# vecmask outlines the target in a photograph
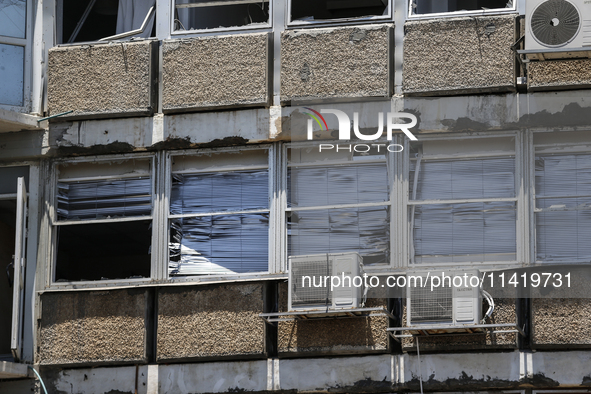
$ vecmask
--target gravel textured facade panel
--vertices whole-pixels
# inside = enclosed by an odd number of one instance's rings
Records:
[[[375,25],[371,26],[297,30],[282,32],[281,43],[281,101],[304,99],[375,97],[386,97],[390,95],[389,82],[389,50],[391,25]]]
[[[49,50],[48,71],[48,102],[51,115],[74,110],[67,117],[82,116],[86,118],[112,116],[139,115],[150,115],[153,109],[152,90],[154,82],[152,76],[152,41],[141,41],[143,42],[56,47]]]
[[[528,76],[528,89],[533,90],[558,90],[570,88],[577,88],[579,89],[591,87],[591,60],[558,60],[531,62],[527,64]]]
[[[591,299],[551,298],[532,298],[533,332],[534,330],[533,339],[534,346],[539,345],[558,345],[563,348],[567,345],[591,345],[591,325],[588,323],[591,316]]]
[[[278,349],[280,353],[330,352],[339,353],[345,353],[371,351],[386,351],[388,344],[388,335],[386,330],[388,326],[388,319],[384,317],[370,317],[366,318],[351,318],[303,321],[280,322],[278,326]],[[282,283],[279,288],[279,311],[287,311],[287,305],[288,287],[286,283]],[[368,298],[366,307],[387,307],[386,299]]]
[[[264,354],[265,323],[258,315],[263,312],[263,284],[256,283],[252,284],[235,284],[204,286],[176,289],[160,289],[158,296],[158,316],[157,361],[205,357],[260,355]]]
[[[411,21],[405,24],[403,75],[403,91],[408,94],[421,94],[428,95],[500,91],[513,91],[515,86],[515,56],[510,48],[516,40],[516,15],[451,18],[436,18],[427,20]]]
[[[38,359],[41,364],[59,364],[146,361],[145,352],[147,292],[138,290],[120,290],[116,291],[92,291],[57,293],[46,293],[41,297],[42,307],[42,318],[40,324],[40,329]]]
[[[267,59],[268,35],[264,34],[232,35],[164,41],[162,49],[163,55],[163,87],[162,98],[164,111],[247,105],[266,105],[268,101],[268,63]]]

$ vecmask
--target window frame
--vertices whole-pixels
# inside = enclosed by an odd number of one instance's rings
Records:
[[[394,4],[395,0],[388,0],[387,15],[352,18],[332,19],[308,21],[296,20],[292,20],[291,13],[293,0],[287,0],[285,15],[285,24],[288,29],[319,27],[329,27],[357,25],[377,23],[387,23],[393,21],[394,13]]]
[[[126,154],[115,156],[91,156],[57,159],[51,163],[51,176],[49,201],[51,201],[51,207],[48,213],[49,236],[48,249],[48,273],[45,286],[51,289],[94,288],[121,285],[128,285],[132,286],[152,283],[156,278],[158,262],[158,244],[159,240],[157,228],[158,206],[157,198],[159,181],[156,175],[158,171],[158,164],[156,156],[152,154]],[[150,220],[152,224],[150,265],[150,276],[145,278],[96,280],[92,281],[70,281],[56,282],[57,257],[58,239],[56,230],[58,226],[90,224],[95,223],[112,223],[142,220]],[[105,163],[138,160],[149,160],[152,198],[152,213],[148,216],[141,216],[106,219],[57,220],[58,196],[59,166],[65,164]],[[83,177],[78,180],[121,179],[126,177],[110,176]]]
[[[471,199],[424,200],[431,204],[452,204],[476,202],[508,202],[513,201],[515,205],[515,260],[478,262],[477,261],[459,262],[415,263],[413,253],[414,236],[411,227],[411,207],[423,205],[422,200],[411,200],[410,189],[411,178],[410,173],[411,163],[410,143],[406,140],[405,149],[405,174],[404,213],[406,220],[403,231],[407,238],[406,243],[403,266],[411,270],[422,270],[461,267],[480,269],[493,269],[525,266],[529,260],[527,253],[529,246],[529,239],[527,226],[528,220],[525,185],[525,176],[528,168],[524,166],[524,158],[523,149],[528,148],[528,144],[524,142],[524,134],[520,132],[478,132],[469,134],[465,133],[456,133],[445,135],[437,134],[420,136],[419,142],[466,140],[498,138],[514,138],[514,151],[505,153],[498,151],[487,152],[485,149],[477,154],[468,154],[462,153],[433,156],[430,160],[466,160],[482,158],[513,157],[515,162],[515,171],[514,175],[515,197]]]
[[[398,232],[399,206],[400,199],[399,195],[402,189],[399,181],[401,173],[398,163],[402,163],[403,152],[393,153],[388,153],[384,160],[361,160],[356,163],[384,162],[386,166],[389,189],[389,200],[383,202],[350,204],[342,204],[326,206],[312,206],[301,209],[295,209],[288,207],[287,200],[288,187],[287,182],[288,169],[290,165],[288,158],[289,149],[309,148],[317,146],[324,141],[292,142],[284,144],[283,154],[284,158],[282,172],[282,187],[284,196],[281,202],[281,211],[282,227],[285,232],[282,241],[282,268],[287,272],[289,238],[287,230],[287,213],[302,210],[335,209],[361,207],[378,207],[385,206],[389,207],[389,228],[390,232],[389,241],[389,262],[385,264],[379,264],[364,266],[364,271],[369,274],[387,273],[400,266],[400,244],[397,236]],[[355,160],[347,161],[332,161],[312,162],[305,165],[311,167],[332,164],[336,165],[349,163],[354,164]],[[401,144],[401,136],[395,135],[391,142],[383,138],[372,142],[376,144]],[[367,143],[367,141],[360,141],[352,140],[351,145],[358,143]]]
[[[161,242],[165,255],[161,260],[165,262],[160,268],[160,274],[165,281],[170,283],[221,282],[236,280],[255,280],[281,273],[276,260],[276,252],[277,246],[280,241],[281,233],[274,230],[278,227],[275,222],[277,216],[276,211],[277,180],[276,157],[278,148],[276,144],[260,144],[247,146],[171,151],[166,152],[164,170],[165,182],[164,180],[165,198],[161,205],[162,223],[165,227],[165,239]],[[168,272],[169,256],[170,221],[176,218],[185,217],[197,217],[247,213],[262,211],[268,212],[269,216],[268,241],[268,254],[267,271],[239,273],[200,275],[170,276]],[[170,204],[172,188],[172,159],[177,156],[191,156],[195,157],[220,153],[226,153],[252,151],[267,150],[268,186],[268,209],[262,210],[250,210],[226,212],[214,212],[190,214],[170,214]],[[263,169],[263,166],[245,166],[238,164],[234,167],[221,168],[217,171],[213,168],[208,168],[201,171],[205,173],[247,170],[251,168]],[[191,172],[195,174],[200,172]]]
[[[537,190],[535,181],[535,162],[537,156],[554,156],[577,155],[586,155],[591,157],[591,137],[588,137],[582,141],[571,141],[543,143],[536,143],[534,137],[538,135],[549,134],[557,138],[559,134],[552,135],[553,131],[536,131],[531,133],[531,153],[530,170],[531,182],[530,186],[531,194],[530,224],[531,228],[531,266],[538,266],[567,265],[576,265],[585,264],[585,262],[577,261],[570,259],[564,259],[548,261],[538,260],[537,255],[538,246],[537,239],[537,213],[543,211],[537,208]],[[553,198],[584,198],[585,194],[580,196],[576,195],[566,197],[563,195]],[[582,130],[578,131],[574,130],[575,133],[580,132],[584,133],[588,130]],[[538,199],[550,198],[554,197],[544,197]]]
[[[500,8],[485,10],[457,11],[442,12],[423,14],[413,14],[413,3],[422,0],[408,0],[407,7],[408,7],[407,20],[433,19],[434,18],[449,18],[467,16],[484,16],[508,14],[516,13],[518,10],[518,0],[512,0],[512,8]]]
[[[0,109],[16,112],[26,113],[31,111],[31,91],[32,69],[33,28],[33,0],[26,0],[25,33],[25,38],[19,38],[4,36],[0,35],[0,44],[23,47],[24,54],[23,59],[23,104],[20,106],[0,103]]]
[[[270,32],[274,25],[273,20],[273,8],[276,2],[273,0],[268,0],[269,6],[269,18],[268,22],[264,24],[248,25],[241,26],[223,27],[208,29],[178,30],[174,30],[175,22],[175,18],[176,0],[170,0],[167,15],[162,15],[161,18],[165,19],[169,27],[168,30],[171,37],[165,37],[172,39],[185,38],[199,36],[213,36],[231,34],[244,34],[260,32]],[[207,0],[214,2],[215,0]],[[161,39],[164,37],[158,37]]]

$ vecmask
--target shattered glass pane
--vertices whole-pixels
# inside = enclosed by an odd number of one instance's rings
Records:
[[[224,274],[268,271],[268,239],[269,213],[246,214],[222,215],[177,219],[172,221],[170,226],[169,265],[169,272],[170,276],[219,274]]]
[[[97,219],[125,217],[151,215],[152,207],[151,180],[147,178],[136,178],[94,181],[64,182],[58,182],[58,219],[63,220],[88,219]]]
[[[18,38],[25,38],[26,28],[26,0],[0,0],[0,36],[4,36]]]
[[[219,172],[195,174],[191,175],[173,174],[170,208],[171,214],[208,213],[212,212],[235,211],[265,209],[269,208],[269,189],[268,170],[252,170],[248,171]]]

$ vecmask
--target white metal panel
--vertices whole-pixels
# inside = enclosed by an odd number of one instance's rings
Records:
[[[11,349],[14,357],[17,361],[21,359],[22,342],[22,312],[24,293],[24,276],[25,256],[26,234],[27,200],[25,181],[23,177],[18,178],[16,224],[14,265],[13,305],[11,341]]]

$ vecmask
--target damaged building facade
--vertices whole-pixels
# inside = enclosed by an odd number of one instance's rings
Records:
[[[391,392],[587,393],[591,385],[591,299],[587,290],[591,260],[591,5],[583,0],[145,0],[0,0],[0,269],[9,276],[0,280],[0,393],[64,393]],[[533,271],[570,274],[572,289],[483,285],[487,294],[471,328],[412,329],[412,312],[421,306],[404,290],[369,289],[365,301],[344,313],[295,313],[289,277],[289,257],[359,254],[364,272],[382,279],[404,277],[410,272],[453,269],[510,275]],[[383,126],[383,139],[334,141],[341,127],[333,111],[347,113],[355,130],[367,137]],[[399,129],[387,140],[387,114],[413,114],[415,142]],[[400,150],[372,152],[346,147],[357,144],[396,144]],[[318,142],[343,146],[319,153]]]

